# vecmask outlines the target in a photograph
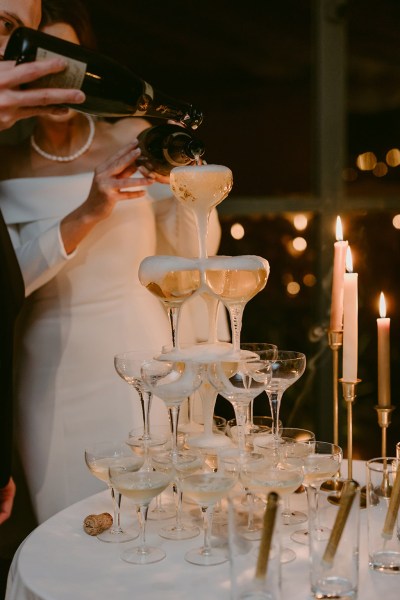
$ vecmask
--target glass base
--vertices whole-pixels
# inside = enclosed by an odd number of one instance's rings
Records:
[[[285,547],[284,546],[281,550],[280,555],[280,563],[282,564],[286,564],[294,561],[297,557],[296,553],[292,549]]]
[[[118,530],[114,531],[111,529],[105,531],[101,533],[96,536],[99,541],[109,543],[123,543],[128,542],[134,540],[139,536],[139,532],[133,528],[129,528],[125,530]]]
[[[149,448],[165,445],[168,441],[166,437],[158,436],[151,435],[149,439],[146,439],[142,436],[130,436],[126,442],[130,446],[142,448],[146,445],[148,449]]]
[[[221,564],[228,561],[227,552],[220,548],[213,548],[206,552],[205,552],[203,547],[188,551],[185,555],[185,560],[190,563],[203,566],[209,566]]]
[[[191,539],[198,536],[200,532],[199,527],[195,526],[189,526],[185,525],[180,527],[172,526],[168,528],[163,528],[157,533],[165,539],[176,540],[180,540]]]
[[[148,512],[148,520],[164,520],[174,518],[176,517],[176,507],[174,503],[169,501],[169,499],[166,503],[164,497],[160,506],[155,499],[151,508]]]
[[[298,530],[292,533],[290,537],[295,542],[303,544],[309,544],[309,532],[305,529],[301,529],[303,530]],[[318,534],[318,541],[321,542],[328,541],[331,533],[331,529],[324,527],[319,527],[315,533]]]
[[[282,521],[283,525],[298,525],[307,521],[308,519],[307,515],[304,513],[300,511],[291,511],[291,510],[287,513],[282,513]]]
[[[297,530],[290,535],[290,539],[295,542],[305,545],[308,545],[309,541],[309,533],[307,529],[299,529],[301,530]]]
[[[384,551],[377,552],[370,556],[369,561],[369,566],[374,570],[385,573],[391,573],[393,574],[400,573],[400,553],[398,552],[388,550]]]
[[[250,541],[257,541],[261,539],[262,537],[262,528],[260,527],[255,526],[251,527],[246,526],[246,527],[242,526],[244,527],[239,527],[238,530],[240,533],[241,537]]]
[[[317,600],[328,599],[334,599],[351,600],[357,598],[357,590],[354,586],[348,579],[339,577],[327,577],[316,582],[316,584],[312,584],[311,588],[313,595]]]
[[[158,562],[164,559],[166,555],[162,549],[156,547],[146,546],[137,546],[124,550],[121,554],[121,559],[128,563],[135,564],[149,564]]]

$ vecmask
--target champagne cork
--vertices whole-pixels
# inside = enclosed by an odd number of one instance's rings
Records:
[[[110,528],[113,523],[113,517],[108,513],[102,513],[97,515],[95,514],[88,515],[84,520],[83,525],[84,530],[88,535],[95,536]]]
[[[350,480],[344,483],[340,496],[338,512],[323,556],[322,561],[323,565],[329,568],[332,566],[339,543],[350,512],[357,489],[357,482]]]
[[[391,492],[388,508],[384,524],[382,531],[382,537],[386,539],[391,539],[393,535],[393,531],[394,527],[397,517],[399,509],[400,503],[400,461],[397,467],[395,479]]]
[[[256,579],[265,579],[268,566],[268,562],[272,539],[275,523],[279,499],[279,495],[274,492],[270,492],[268,495],[267,506],[264,515],[262,535],[260,544],[255,576]]]

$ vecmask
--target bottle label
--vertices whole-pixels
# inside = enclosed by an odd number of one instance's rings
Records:
[[[68,64],[62,72],[48,75],[40,79],[40,87],[63,88],[71,88],[80,89],[82,85],[87,69],[87,65],[82,62],[39,47],[36,54],[36,60],[43,60],[51,58],[61,58]]]
[[[154,98],[154,91],[151,85],[144,81],[144,88],[142,96],[139,100],[137,106],[137,110],[131,116],[141,116],[146,115],[148,110],[151,105]]]

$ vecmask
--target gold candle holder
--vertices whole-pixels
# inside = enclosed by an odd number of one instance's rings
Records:
[[[361,380],[357,378],[357,381],[353,382],[349,382],[339,379],[342,384],[343,397],[346,402],[347,412],[347,449],[348,471],[348,479],[352,479],[352,456],[353,452],[352,441],[353,434],[352,429],[353,429],[352,424],[352,406],[355,401],[356,397],[356,387]]]
[[[385,458],[387,457],[387,429],[391,423],[391,414],[396,406],[382,407],[378,405],[374,407],[377,412],[378,418],[378,423],[381,429],[382,440],[381,443],[381,456]]]
[[[333,369],[332,377],[333,389],[332,387],[333,395],[333,442],[335,445],[339,445],[338,441],[339,439],[339,410],[338,387],[338,375],[339,351],[343,344],[343,330],[328,330],[328,342],[332,352],[332,371]]]

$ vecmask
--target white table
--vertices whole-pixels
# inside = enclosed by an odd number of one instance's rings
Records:
[[[149,521],[148,542],[163,546],[168,556],[161,562],[144,566],[138,566],[125,563],[119,558],[120,544],[103,543],[83,532],[82,525],[84,517],[91,513],[111,512],[110,494],[106,491],[83,500],[59,513],[34,530],[20,548],[11,567],[6,600],[109,600],[114,597],[120,600],[131,600],[138,597],[147,600],[203,600],[207,598],[222,600],[229,600],[229,563],[212,567],[202,567],[188,564],[183,558],[187,549],[200,546],[202,542],[202,536],[186,541],[167,541],[158,536],[157,531],[167,521]],[[359,600],[400,600],[400,575],[387,575],[373,572],[368,568],[366,518],[366,511],[362,510],[361,519]],[[298,525],[285,528],[283,544],[291,546],[297,552],[297,560],[282,566],[282,600],[306,600],[311,599],[308,572],[308,547],[293,543],[288,536]],[[365,462],[353,461],[353,474],[362,484],[365,480]],[[293,508],[305,508],[307,498],[303,494],[294,496]],[[130,520],[133,507],[125,500],[125,523]],[[344,475],[348,471],[344,465]]]

